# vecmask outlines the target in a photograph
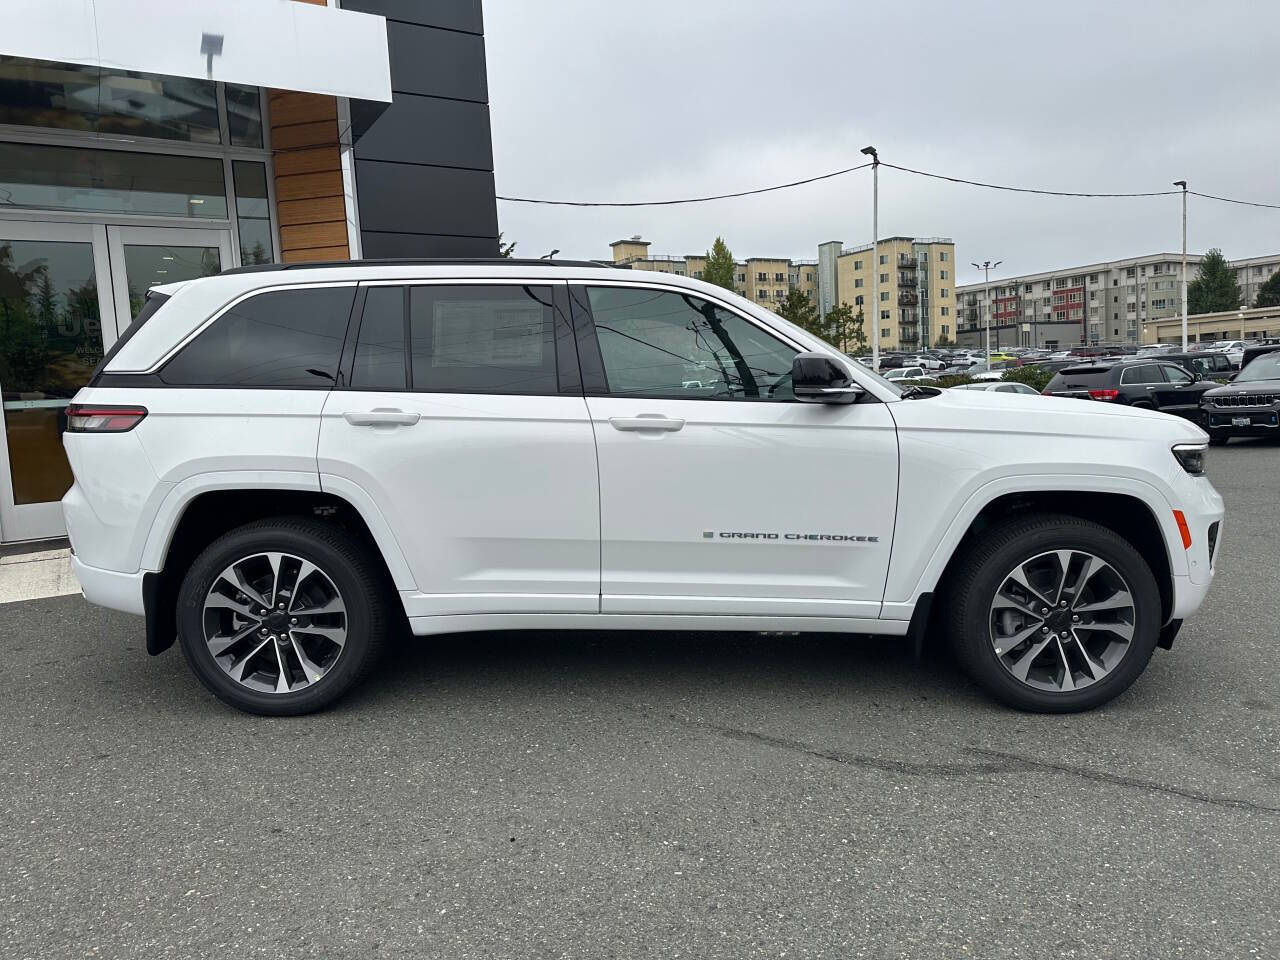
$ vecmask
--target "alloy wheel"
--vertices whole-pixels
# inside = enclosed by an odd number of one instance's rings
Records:
[[[346,643],[348,624],[346,605],[331,576],[307,559],[285,553],[266,552],[249,555],[230,564],[216,577],[205,598],[203,613],[204,637],[210,654],[221,669],[237,683],[260,692],[282,694],[300,691],[320,681],[336,665]]]
[[[1069,549],[1044,552],[1019,563],[1002,580],[989,609],[990,640],[999,662],[1018,681],[1039,690],[1067,693],[1098,682],[1111,673],[1126,655],[1134,635],[1136,606],[1129,586],[1114,565],[1089,552]]]

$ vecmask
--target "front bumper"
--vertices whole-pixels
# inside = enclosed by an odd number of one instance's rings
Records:
[[[1280,431],[1280,413],[1273,407],[1250,408],[1246,407],[1233,407],[1221,408],[1205,406],[1202,410],[1201,426],[1213,436],[1224,437],[1263,437],[1276,436]],[[1245,420],[1249,423],[1239,423]]]
[[[144,615],[145,611],[143,599],[143,572],[125,573],[89,566],[73,554],[71,558],[72,569],[81,586],[82,594],[90,603],[136,615]]]

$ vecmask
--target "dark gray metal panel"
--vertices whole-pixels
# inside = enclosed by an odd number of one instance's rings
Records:
[[[382,15],[388,19],[479,34],[483,34],[483,24],[481,0],[343,0],[341,6],[345,9]]]
[[[360,159],[397,161],[492,170],[493,164],[489,110],[486,104],[441,99],[397,93],[391,107],[366,101],[352,101],[351,106],[352,135],[356,143],[356,154]]]
[[[494,257],[498,255],[498,246],[496,238],[458,237],[427,234],[399,234],[362,231],[362,255],[367,258],[388,258],[481,257]]]
[[[392,91],[484,102],[488,100],[484,41],[483,36],[389,21],[387,25]]]
[[[492,172],[394,163],[361,159],[358,154],[354,165],[361,231],[380,232],[425,233],[497,238],[497,224],[494,178]]]

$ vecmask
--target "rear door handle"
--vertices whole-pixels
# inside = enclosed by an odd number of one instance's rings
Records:
[[[672,432],[681,430],[685,424],[685,420],[680,418],[671,418],[658,414],[643,414],[636,417],[629,418],[621,417],[610,418],[609,422],[616,429],[620,431],[647,431]]]
[[[391,408],[378,408],[370,411],[358,411],[344,413],[344,419],[353,426],[378,426],[415,425],[420,419],[420,414]]]

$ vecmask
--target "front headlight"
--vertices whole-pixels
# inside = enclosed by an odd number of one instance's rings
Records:
[[[1207,444],[1199,443],[1175,444],[1172,448],[1172,453],[1187,473],[1196,476],[1205,475]]]

